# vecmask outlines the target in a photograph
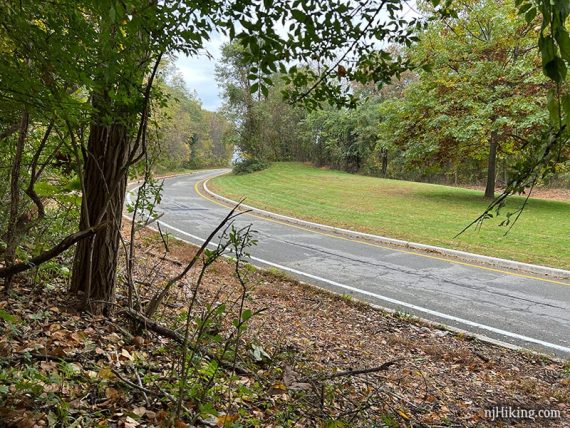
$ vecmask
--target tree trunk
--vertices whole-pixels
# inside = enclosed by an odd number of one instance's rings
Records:
[[[381,174],[384,178],[385,177],[387,173],[388,159],[388,151],[386,148],[382,148],[381,151]]]
[[[17,247],[19,238],[18,233],[18,217],[20,205],[20,180],[21,166],[24,150],[24,146],[28,131],[29,121],[29,113],[25,110],[22,115],[19,131],[19,135],[12,164],[10,183],[11,187],[9,218],[6,239],[5,264],[7,268],[13,265],[15,261]],[[4,290],[7,294],[11,287],[12,279],[12,275],[8,275],[4,281]]]
[[[105,125],[94,123],[91,126],[84,172],[84,199],[81,212],[80,231],[105,221],[107,227],[97,232],[95,236],[80,241],[76,249],[70,291],[82,295],[84,308],[96,313],[110,313],[114,299],[114,291],[123,207],[127,180],[126,162],[128,162],[129,146],[128,132],[126,126],[117,124]]]
[[[497,147],[497,135],[496,131],[492,131],[491,134],[489,149],[488,167],[487,174],[487,182],[485,192],[485,198],[494,198],[495,194],[496,169]]]

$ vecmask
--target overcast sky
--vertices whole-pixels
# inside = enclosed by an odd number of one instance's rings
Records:
[[[180,56],[175,63],[183,77],[189,90],[192,92],[196,91],[204,109],[211,111],[215,111],[220,107],[222,103],[217,83],[215,79],[215,68],[216,60],[219,60],[221,55],[221,46],[230,40],[218,33],[214,33],[208,43],[206,43],[206,50],[215,58],[211,60],[205,55],[200,55],[192,57]],[[416,5],[414,0],[407,2],[404,6],[404,10],[403,17],[410,18],[420,16],[412,5]],[[287,33],[285,24],[277,23],[277,31],[284,35]]]
[[[175,63],[183,77],[189,90],[196,91],[204,109],[211,111],[217,110],[221,106],[221,101],[218,87],[215,78],[215,60],[219,60],[221,53],[221,46],[226,40],[219,33],[212,36],[212,40],[205,45],[209,53],[214,56],[214,60],[208,59],[206,55],[201,55],[193,57],[180,56]]]

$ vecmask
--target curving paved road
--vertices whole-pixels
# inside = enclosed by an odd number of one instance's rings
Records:
[[[535,276],[531,277],[430,256],[337,237],[247,214],[238,218],[237,225],[253,224],[258,233],[259,244],[251,251],[254,264],[279,268],[305,281],[342,293],[351,294],[381,306],[404,311],[436,322],[508,343],[568,358],[570,354],[570,283]],[[174,235],[194,243],[201,243],[228,212],[228,208],[205,197],[197,184],[209,177],[219,174],[220,170],[201,172],[165,180],[163,198],[159,208],[164,214],[160,221],[162,227]]]

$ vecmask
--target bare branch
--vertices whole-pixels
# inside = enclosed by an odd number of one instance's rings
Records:
[[[142,314],[136,311],[130,309],[126,309],[121,312],[129,318],[140,323],[146,329],[154,332],[164,337],[168,338],[181,345],[183,345],[185,341],[183,336],[172,330],[146,317]],[[222,366],[229,369],[233,369],[233,365],[227,361],[221,359],[210,353],[205,349],[195,349],[191,347],[189,348],[194,350],[194,351],[207,356],[212,359],[217,361]],[[244,375],[253,376],[252,372],[242,367],[238,366],[235,369],[236,373]]]
[[[38,172],[38,167],[39,159],[46,145],[54,125],[53,119],[48,126],[40,143],[40,144],[36,150],[32,159],[31,166],[30,179],[29,184],[25,192],[30,198],[36,206],[38,211],[38,219],[40,220],[45,217],[45,208],[41,199],[35,191],[35,185],[43,170],[43,166]]]
[[[98,225],[82,231],[77,232],[68,236],[55,246],[37,256],[32,258],[28,261],[4,267],[0,269],[0,278],[7,278],[30,269],[38,266],[45,262],[50,260],[62,253],[73,245],[81,240],[93,235],[106,226],[105,222]]]
[[[370,368],[350,370],[334,373],[323,378],[320,380],[327,380],[335,378],[365,374],[373,373],[386,370],[390,367],[402,360],[402,358],[398,358],[400,359],[391,360],[384,363],[379,366],[374,367]]]
[[[229,222],[236,217],[243,213],[235,213],[243,201],[242,199],[228,214],[211,233],[182,272],[169,280],[160,292],[157,292],[148,305],[146,312],[147,317],[152,317],[158,308],[158,307],[167,294],[171,287],[179,281],[191,270],[207,247],[219,231]]]

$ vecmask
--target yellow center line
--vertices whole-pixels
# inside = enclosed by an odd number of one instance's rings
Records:
[[[333,238],[357,243],[373,247],[385,249],[402,253],[446,262],[452,264],[456,264],[507,275],[517,277],[561,285],[570,286],[570,283],[518,273],[456,260],[443,257],[430,255],[377,244],[362,240],[350,238],[324,232],[278,220],[248,212],[247,215],[274,223],[283,225],[301,230],[306,231]],[[211,198],[205,195],[199,190],[199,185],[210,179],[206,179],[195,183],[194,187],[197,194],[204,199],[228,209],[228,205]]]

